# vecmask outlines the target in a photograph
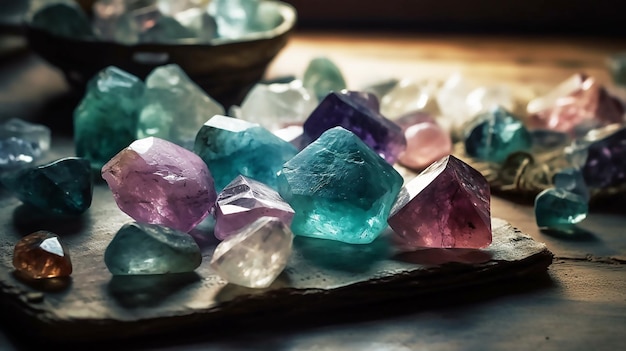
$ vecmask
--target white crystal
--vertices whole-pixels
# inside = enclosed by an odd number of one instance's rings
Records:
[[[271,217],[261,217],[232,236],[226,239],[216,247],[210,265],[221,277],[231,283],[252,288],[264,288],[270,285],[284,269],[291,254],[292,248],[293,235],[290,229],[278,219]]]
[[[455,74],[448,78],[437,93],[436,99],[440,110],[443,115],[453,120],[453,126],[460,126],[468,119],[467,114],[466,99],[472,88],[471,84],[459,74]]]
[[[482,112],[489,111],[499,106],[502,107],[508,111],[513,111],[515,108],[515,100],[511,91],[508,87],[499,85],[495,86],[485,86],[479,87],[471,91],[466,98],[467,110],[468,116],[475,116]]]
[[[259,84],[255,85],[245,98],[239,110],[234,110],[234,114],[239,118],[255,123],[259,124],[267,129],[272,131],[280,129],[288,125],[299,124],[303,123],[317,106],[318,102],[315,96],[303,87],[301,81],[296,80],[289,83]]]
[[[207,120],[216,115],[224,115],[224,108],[209,96],[188,77],[178,65],[172,64],[158,67],[147,77],[146,82],[145,105],[140,113],[137,139],[154,136],[168,140],[191,150],[198,131]]]
[[[558,105],[560,99],[568,100],[571,94],[581,89],[582,85],[585,80],[581,74],[575,74],[561,83],[555,88],[546,94],[530,101],[527,106],[527,111],[530,115]]]
[[[180,24],[189,30],[194,33],[194,37],[202,42],[205,42],[217,36],[217,30],[215,20],[204,10],[200,8],[191,8],[179,12],[173,16]]]
[[[284,140],[288,142],[292,142],[303,135],[303,126],[299,125],[292,125],[275,131],[274,130],[273,134]]]
[[[157,0],[157,5],[161,13],[170,16],[175,16],[179,13],[183,12],[187,10],[195,8],[203,10],[206,10],[211,0]]]
[[[50,129],[44,125],[31,123],[17,118],[11,118],[0,125],[0,139],[7,139],[12,137],[23,140],[31,144],[36,146],[36,148],[42,151],[46,151],[50,149],[51,134]]]
[[[437,88],[436,82],[432,81],[428,81],[416,82],[409,79],[403,79],[390,90],[381,100],[381,114],[386,117],[392,119],[398,118],[410,112],[419,111],[426,111],[434,114],[438,114],[438,109],[435,100],[435,95]]]

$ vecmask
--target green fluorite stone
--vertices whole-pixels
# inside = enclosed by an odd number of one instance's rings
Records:
[[[312,60],[305,71],[303,78],[303,86],[313,92],[320,101],[329,93],[332,91],[338,92],[346,88],[346,83],[340,70],[332,61],[324,57],[319,57]]]
[[[89,162],[83,158],[67,157],[45,165],[21,170],[4,176],[2,180],[3,184],[10,190],[24,203],[44,211],[58,215],[78,215],[86,211],[91,206],[93,190],[93,180]]]
[[[39,28],[55,35],[71,38],[93,38],[94,34],[91,24],[87,16],[77,5],[73,6],[69,4],[61,3],[56,3],[44,7],[37,11],[32,17],[30,22],[31,26]]]
[[[192,237],[185,233],[166,227],[154,224],[147,224],[132,222],[122,226],[108,246],[105,251],[104,260],[107,267],[113,275],[141,275],[191,272],[199,266],[202,260],[200,249]]]
[[[279,179],[279,190],[282,197],[291,205],[295,212],[291,227],[294,234],[340,241],[355,244],[364,244],[372,242],[387,226],[387,217],[403,183],[403,179],[399,173],[351,132],[338,126],[327,131],[293,158],[285,163]]]
[[[585,199],[581,196],[561,188],[551,188],[545,190],[538,194],[535,200],[535,216],[538,227],[545,228],[565,228],[570,227],[584,220],[588,213],[588,205]]]
[[[108,67],[100,72],[88,83],[86,94],[74,112],[74,135],[76,154],[89,160],[93,168],[99,171],[105,163],[135,140],[138,120],[138,114],[144,92],[144,83],[138,78],[116,67]]]
[[[291,144],[281,139],[257,124],[250,123],[242,120],[218,115],[206,122],[198,132],[195,142],[194,150],[207,164],[215,182],[216,190],[221,190],[240,174],[265,184],[275,189],[277,188],[277,174],[281,169],[283,164],[297,154],[297,149]]]

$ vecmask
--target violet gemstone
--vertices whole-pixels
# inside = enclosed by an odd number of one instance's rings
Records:
[[[361,98],[355,98],[345,94],[331,92],[324,99],[312,113],[304,124],[303,139],[304,145],[308,145],[329,129],[340,126],[350,131],[359,137],[362,141],[390,164],[395,163],[399,155],[406,147],[406,141],[402,129],[397,125],[363,104]]]
[[[587,155],[586,160],[582,168],[583,177],[588,186],[593,187],[604,187],[620,185],[626,181],[626,128],[622,128],[615,130],[610,126],[602,130],[598,130],[598,135],[594,139],[587,147]]]
[[[482,248],[488,246],[492,240],[490,212],[490,189],[487,180],[476,170],[453,156],[447,156],[434,163],[404,186],[410,196],[404,198],[405,205],[399,204],[393,208],[400,208],[388,218],[388,222],[395,233],[394,241],[401,249],[412,250],[423,247],[434,248]]]
[[[206,217],[213,206],[216,198],[213,179],[206,165],[199,156],[173,143],[154,137],[148,137],[134,142],[111,159],[102,169],[102,176],[112,191],[116,202],[119,208],[138,222],[163,225],[187,233]]]
[[[294,215],[294,211],[289,204],[285,202],[277,192],[268,186],[262,183],[240,175],[225,187],[218,195],[215,211],[216,221],[214,230],[214,234],[218,239],[223,240],[239,231],[259,218],[264,217],[276,217],[288,227],[290,226]]]

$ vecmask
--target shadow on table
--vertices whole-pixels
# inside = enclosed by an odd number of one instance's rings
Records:
[[[30,234],[39,230],[46,230],[62,236],[66,236],[79,234],[90,225],[91,219],[89,214],[89,210],[81,215],[77,216],[62,216],[55,214],[50,214],[28,205],[22,204],[15,208],[13,215],[13,224],[17,232],[22,236]]]

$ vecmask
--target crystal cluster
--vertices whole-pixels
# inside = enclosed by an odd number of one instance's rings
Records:
[[[26,166],[41,158],[45,152],[49,150],[51,134],[49,128],[42,125],[27,122],[20,119],[12,118],[0,124],[0,170],[14,169],[19,167]]]
[[[28,235],[19,240],[14,249],[13,258],[13,265],[17,272],[28,278],[35,279],[62,278],[70,276],[73,269],[68,249],[64,245],[56,234],[46,231],[39,231]]]

